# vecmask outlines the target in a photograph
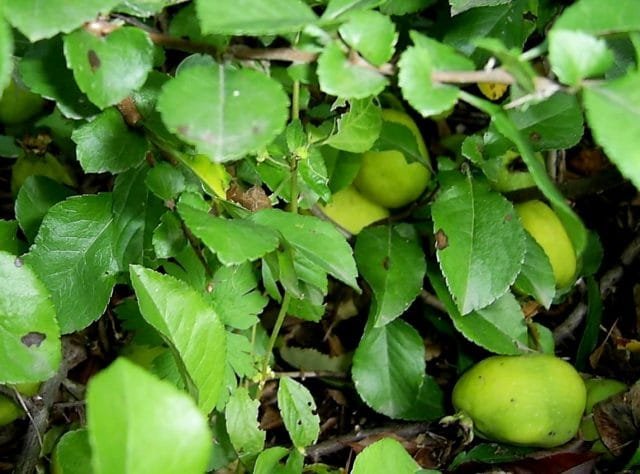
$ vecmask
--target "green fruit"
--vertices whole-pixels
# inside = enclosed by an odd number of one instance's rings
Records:
[[[576,271],[576,254],[572,243],[561,221],[552,209],[541,201],[533,200],[516,205],[515,207],[523,226],[543,249],[549,259],[553,272],[557,288],[565,287],[573,282]]]
[[[39,113],[42,109],[45,101],[38,95],[32,92],[12,78],[12,80],[2,93],[0,100],[0,122],[9,125],[17,124],[27,120]]]
[[[375,222],[389,217],[389,211],[375,203],[370,201],[359,193],[353,186],[349,186],[332,195],[331,201],[325,206],[321,208],[325,215],[337,224],[352,234],[357,234],[365,227]]]
[[[4,426],[11,423],[22,416],[22,410],[10,399],[5,396],[0,395],[0,426]]]
[[[375,203],[390,209],[402,207],[418,198],[426,188],[431,178],[431,171],[421,163],[417,162],[408,163],[403,152],[399,150],[386,150],[384,151],[367,151],[362,156],[362,162],[358,174],[353,183],[360,193]],[[407,127],[416,138],[419,152],[422,157],[428,161],[429,157],[424,141],[416,124],[407,114],[394,110],[388,109],[381,112],[384,121],[396,123]]]
[[[20,383],[14,384],[15,389],[21,394],[25,396],[32,397],[38,394],[40,390],[41,382],[27,382],[25,383]]]
[[[532,174],[527,170],[516,170],[512,169],[513,163],[521,156],[518,152],[513,150],[509,150],[502,155],[494,159],[488,160],[483,168],[493,188],[501,192],[509,192],[536,186]],[[536,157],[542,161],[542,155],[536,152]]]
[[[588,441],[594,441],[599,439],[599,434],[594,422],[592,412],[595,405],[601,401],[605,400],[612,396],[625,391],[628,389],[627,385],[619,381],[613,379],[597,378],[593,378],[585,381],[587,393],[585,412],[585,416],[582,421],[580,427],[580,431],[584,439]]]
[[[516,445],[536,447],[552,447],[566,443],[576,434],[586,402],[586,391],[583,380],[572,365],[552,355],[538,354],[513,356],[492,356],[478,363],[460,377],[454,388],[452,398],[454,407],[473,419],[475,433],[492,440]]]

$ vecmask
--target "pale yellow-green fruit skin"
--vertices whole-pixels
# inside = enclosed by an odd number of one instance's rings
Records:
[[[552,355],[541,354],[514,356],[492,356],[478,363],[461,376],[453,390],[452,401],[455,408],[470,417],[474,423],[474,432],[488,439],[515,445],[537,447],[552,447],[564,444],[576,435],[586,403],[586,391],[584,383],[577,371],[568,363]]]
[[[583,438],[588,441],[594,441],[599,439],[599,434],[595,425],[592,412],[595,405],[599,402],[619,393],[626,391],[629,388],[625,384],[617,380],[602,378],[593,378],[585,381],[587,396],[585,410],[585,416],[582,421],[580,426],[580,430]]]
[[[353,186],[349,186],[333,194],[328,204],[321,208],[325,215],[337,224],[352,234],[357,234],[365,227],[375,222],[389,217],[389,211],[385,208],[377,204],[370,201],[359,193]]]
[[[22,410],[10,399],[4,395],[0,395],[0,426],[4,426],[11,423],[22,416]]]
[[[0,122],[9,125],[17,124],[25,121],[31,118],[40,112],[44,106],[44,101],[39,95],[35,94],[18,83],[13,79],[0,95]]]
[[[551,208],[539,200],[532,200],[514,206],[523,226],[543,249],[549,259],[554,275],[557,288],[564,288],[573,282],[576,271],[576,256],[574,247],[561,221]]]
[[[417,162],[408,163],[403,152],[398,150],[386,150],[384,151],[367,151],[362,156],[362,161],[360,169],[354,181],[355,187],[368,199],[384,207],[391,209],[398,208],[406,205],[418,198],[426,188],[431,178],[431,171],[421,163]],[[428,161],[429,157],[424,141],[415,122],[405,113],[390,109],[382,110],[383,120],[400,124],[409,128],[416,138],[419,151],[423,158]]]

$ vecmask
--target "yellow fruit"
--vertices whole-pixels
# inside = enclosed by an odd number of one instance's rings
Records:
[[[321,208],[326,216],[343,228],[353,234],[357,234],[365,227],[374,222],[387,218],[390,215],[388,210],[370,201],[363,196],[352,186],[349,186],[332,195],[331,201],[325,206]]]
[[[9,125],[17,124],[26,121],[41,111],[45,102],[39,95],[35,94],[12,78],[11,82],[0,95],[0,122]]]
[[[362,162],[358,173],[353,183],[359,192],[373,202],[390,209],[402,207],[418,198],[426,188],[431,178],[431,171],[421,163],[415,162],[408,163],[403,152],[399,150],[386,150],[384,151],[367,151],[362,156]],[[407,114],[394,110],[388,109],[381,112],[384,121],[396,123],[407,127],[415,136],[420,155],[428,162],[429,158],[424,141],[416,124]]]
[[[22,416],[22,411],[12,400],[5,396],[0,395],[0,427],[11,423]]]
[[[474,423],[474,431],[481,436],[492,440],[516,445],[538,447],[552,447],[566,443],[576,434],[585,407],[586,391],[583,380],[572,365],[552,355],[540,354],[513,356],[493,356],[481,361],[461,376],[454,388],[452,398],[454,407],[471,418]]]
[[[572,283],[576,272],[576,254],[572,243],[564,227],[556,214],[549,206],[538,200],[532,200],[514,206],[523,226],[543,249],[549,259],[554,275],[557,287],[562,288]]]
[[[506,92],[509,86],[507,84],[487,82],[481,82],[477,84],[479,89],[484,96],[489,99],[493,101],[500,99]]]

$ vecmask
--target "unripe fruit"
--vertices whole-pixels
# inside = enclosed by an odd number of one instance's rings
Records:
[[[9,84],[1,94],[0,101],[0,122],[9,125],[17,124],[25,121],[38,114],[42,109],[45,101],[38,95],[29,90],[12,78]]]
[[[543,249],[550,261],[557,287],[560,288],[565,287],[572,283],[576,272],[576,254],[572,243],[561,221],[552,209],[541,201],[534,200],[515,205],[515,209],[519,216],[523,226]]]
[[[454,407],[471,418],[474,423],[474,431],[485,438],[516,445],[536,447],[552,447],[566,443],[576,434],[586,404],[586,391],[583,380],[572,365],[552,355],[540,354],[513,356],[492,356],[478,363],[461,376],[454,388],[452,398]]]
[[[384,207],[392,209],[401,207],[417,199],[427,187],[431,177],[431,171],[421,163],[417,162],[408,163],[403,152],[399,150],[386,150],[382,151],[367,151],[362,156],[362,161],[360,169],[353,183],[359,192],[371,201]],[[415,137],[420,155],[428,162],[429,158],[424,141],[416,124],[407,114],[392,109],[382,110],[382,116],[384,121],[397,123],[406,127],[412,132]]]
[[[357,234],[365,227],[375,222],[389,217],[389,211],[377,204],[370,201],[359,193],[353,186],[349,186],[333,194],[328,204],[321,208],[326,216],[343,228],[353,234]]]
[[[0,426],[4,426],[9,424],[22,416],[22,410],[10,399],[4,395],[0,395]]]
[[[612,396],[627,390],[628,388],[625,384],[617,380],[601,378],[593,378],[585,381],[587,396],[585,410],[585,416],[580,426],[580,430],[583,438],[589,441],[594,441],[599,439],[599,435],[593,419],[592,411],[595,405],[601,401],[605,400]]]

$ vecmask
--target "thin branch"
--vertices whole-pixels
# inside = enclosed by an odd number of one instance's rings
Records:
[[[322,377],[335,378],[347,378],[349,375],[343,372],[337,372],[328,370],[306,371],[299,371],[279,372],[273,373],[272,379],[278,379],[287,377],[294,378],[298,378],[302,380],[309,378],[318,378]]]
[[[498,69],[471,71],[435,71],[430,75],[433,82],[447,83],[468,84],[472,83],[487,82],[497,83],[510,85],[516,82],[514,77],[509,73],[503,69],[497,68]]]
[[[420,296],[424,303],[442,312],[448,313],[444,305],[436,296],[423,289],[420,294]]]

